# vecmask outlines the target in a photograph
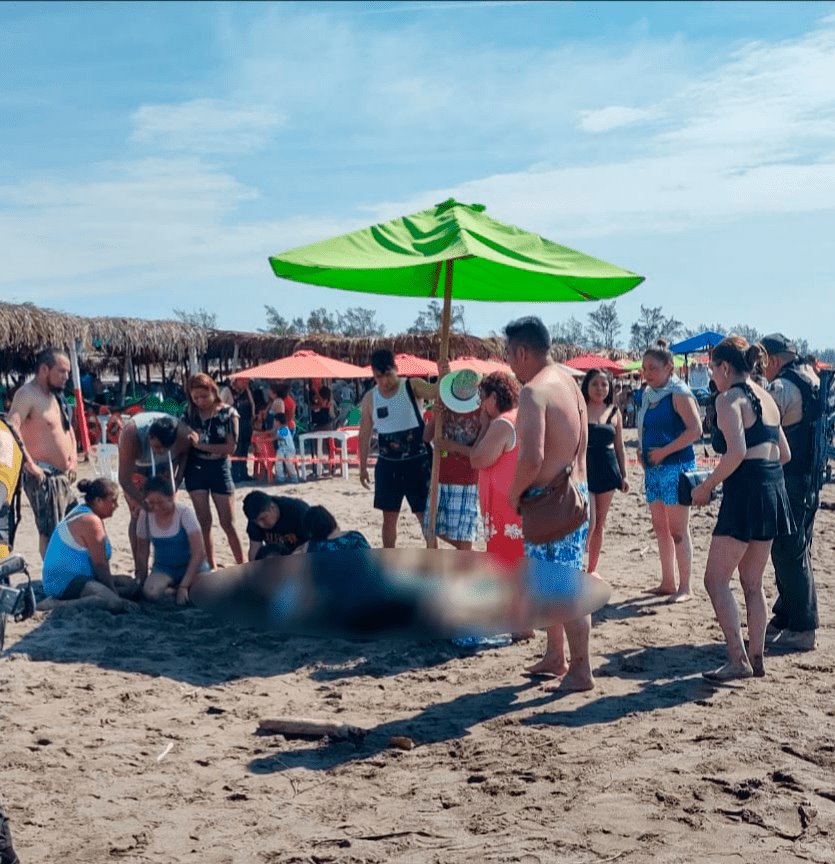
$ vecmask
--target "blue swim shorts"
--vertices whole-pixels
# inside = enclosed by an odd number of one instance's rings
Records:
[[[589,525],[587,520],[571,534],[559,540],[541,544],[524,542],[524,553],[525,557],[552,563],[561,563],[582,570]],[[578,487],[587,502],[589,496],[587,484],[579,482]],[[533,487],[530,492],[535,493],[541,490]]]
[[[478,538],[481,520],[478,489],[477,485],[440,484],[436,521],[436,535],[459,541],[474,541]],[[429,513],[427,509],[424,521],[424,532],[428,531]]]
[[[696,470],[696,464],[694,460],[685,462],[664,464],[657,466],[646,466],[644,482],[646,500],[648,504],[660,501],[669,506],[678,504],[678,478],[682,472]]]

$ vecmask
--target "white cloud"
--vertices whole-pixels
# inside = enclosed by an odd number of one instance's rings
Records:
[[[770,213],[803,213],[835,210],[835,90],[835,20],[828,20],[821,28],[800,39],[774,44],[759,43],[742,47],[729,61],[719,66],[704,80],[684,86],[657,104],[636,110],[643,116],[663,117],[663,128],[647,136],[638,156],[550,169],[536,162],[528,170],[499,174],[428,191],[407,200],[385,202],[372,209],[380,218],[424,208],[451,195],[461,200],[486,202],[496,216],[555,235],[591,236],[618,233],[678,231]],[[611,122],[632,109],[611,108],[598,113]],[[601,119],[590,113],[592,125]]]
[[[579,126],[585,131],[593,133],[607,132],[653,119],[657,115],[652,110],[632,108],[623,106],[611,106],[596,110],[581,110],[580,115],[580,121]]]
[[[163,150],[223,153],[243,153],[258,149],[283,122],[283,118],[272,109],[262,105],[239,105],[212,99],[197,99],[181,103],[148,105],[141,106],[130,116],[134,127],[130,139],[137,143],[156,146]]]

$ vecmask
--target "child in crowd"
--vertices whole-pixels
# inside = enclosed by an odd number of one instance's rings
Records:
[[[296,451],[292,431],[289,427],[286,413],[280,412],[274,416],[276,435],[276,478],[279,483],[285,483],[285,471],[290,482],[295,484],[299,482],[298,472],[295,463]]]

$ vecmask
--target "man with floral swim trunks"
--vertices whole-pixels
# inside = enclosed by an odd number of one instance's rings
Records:
[[[521,498],[546,486],[568,465],[573,464],[573,476],[583,494],[588,497],[586,474],[587,418],[584,404],[574,380],[559,368],[550,355],[550,336],[542,320],[529,316],[506,325],[507,360],[517,378],[525,385],[520,394],[516,426],[519,448],[516,472],[507,497],[516,510]],[[546,689],[565,691],[591,690],[594,685],[589,656],[590,615],[564,623],[570,654],[570,663],[566,666],[563,645],[563,626],[557,625],[547,628],[547,644],[543,659],[528,670],[533,673],[564,676],[558,686],[546,685]],[[582,569],[588,526],[587,522],[571,534],[560,540],[544,544],[524,543],[525,556]]]

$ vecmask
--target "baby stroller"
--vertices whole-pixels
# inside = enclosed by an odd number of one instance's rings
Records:
[[[31,617],[36,612],[36,600],[26,563],[21,555],[15,554],[0,560],[0,652],[3,649],[7,616],[11,616],[17,621],[21,621]],[[11,587],[11,577],[22,572],[28,581],[15,587]]]

